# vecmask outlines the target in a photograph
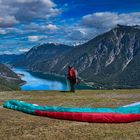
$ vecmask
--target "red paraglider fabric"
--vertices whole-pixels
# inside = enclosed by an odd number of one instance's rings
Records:
[[[111,113],[87,113],[83,112],[85,113],[79,112],[54,112],[42,111],[36,110],[35,113],[35,115],[37,115],[51,117],[57,119],[62,119],[74,121],[90,122],[101,123],[125,123],[137,121],[140,121],[140,114],[127,114]]]

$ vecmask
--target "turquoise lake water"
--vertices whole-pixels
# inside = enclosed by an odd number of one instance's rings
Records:
[[[65,91],[69,90],[69,85],[68,87],[67,79],[64,77],[57,76],[55,75],[39,73],[40,72],[32,72],[25,69],[17,68],[15,68],[12,70],[18,74],[22,74],[21,79],[27,82],[25,84],[21,86],[21,90],[25,91],[38,90],[56,90]],[[78,85],[77,84],[76,89],[91,89],[91,88],[85,85]]]

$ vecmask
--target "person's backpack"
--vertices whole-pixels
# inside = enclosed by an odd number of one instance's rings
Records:
[[[78,73],[76,69],[73,69],[73,78],[75,85],[78,81],[77,82],[78,79]]]

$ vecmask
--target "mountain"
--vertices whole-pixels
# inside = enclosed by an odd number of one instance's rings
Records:
[[[73,47],[61,44],[47,43],[48,44],[44,44],[37,46],[34,47],[26,53],[25,53],[21,56],[19,57],[21,58],[16,61],[17,62],[11,63],[14,64],[16,66],[26,67],[27,68],[31,68],[29,69],[36,67],[36,65],[38,65],[43,64],[39,67],[44,67],[45,62],[51,59],[55,59],[56,62],[58,57],[63,55],[71,50],[72,50]]]
[[[21,85],[23,82],[17,74],[16,74],[6,66],[2,64],[0,64],[0,91],[9,90],[19,90],[20,83]]]
[[[133,87],[138,88],[140,84],[140,61],[139,63],[140,57],[140,27],[122,26],[118,25],[118,26],[110,31],[99,36],[80,46],[78,46],[74,49],[70,53],[57,63],[56,67],[62,71],[63,71],[64,65],[65,67],[67,63],[77,68],[81,77],[90,82],[92,82],[97,83],[95,84],[102,87],[111,88],[121,88],[125,87],[126,88]]]
[[[45,72],[57,73],[63,75],[65,74],[67,70],[67,66],[70,65],[74,67],[78,70],[80,77],[92,85],[102,88],[139,88],[140,86],[140,34],[140,30],[139,26],[127,26],[117,25],[114,29],[110,30],[110,31],[98,36],[86,43],[75,47],[70,51],[65,53],[64,55],[58,56],[54,58],[48,59],[48,58],[44,61],[39,61],[39,63],[34,63],[34,65],[32,65],[32,69],[40,71]]]
[[[13,54],[7,55],[9,54],[2,54],[4,55],[0,55],[0,63],[13,64],[19,60],[21,60],[24,55],[25,54],[18,54],[20,55]]]
[[[140,30],[140,26],[129,26],[117,25],[116,27],[109,31],[96,37],[88,42],[78,46],[74,47],[64,46],[52,44],[45,44],[37,47],[33,47],[30,51],[24,54],[24,58],[16,62],[15,66],[23,66],[30,69],[34,71],[38,71],[52,73],[56,73],[61,75],[65,75],[67,71],[67,66],[70,65],[74,67],[78,70],[79,75],[85,82],[98,88],[140,88]]]

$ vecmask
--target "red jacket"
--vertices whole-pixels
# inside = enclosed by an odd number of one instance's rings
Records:
[[[73,69],[71,67],[68,71],[68,77],[69,79],[73,78]]]

